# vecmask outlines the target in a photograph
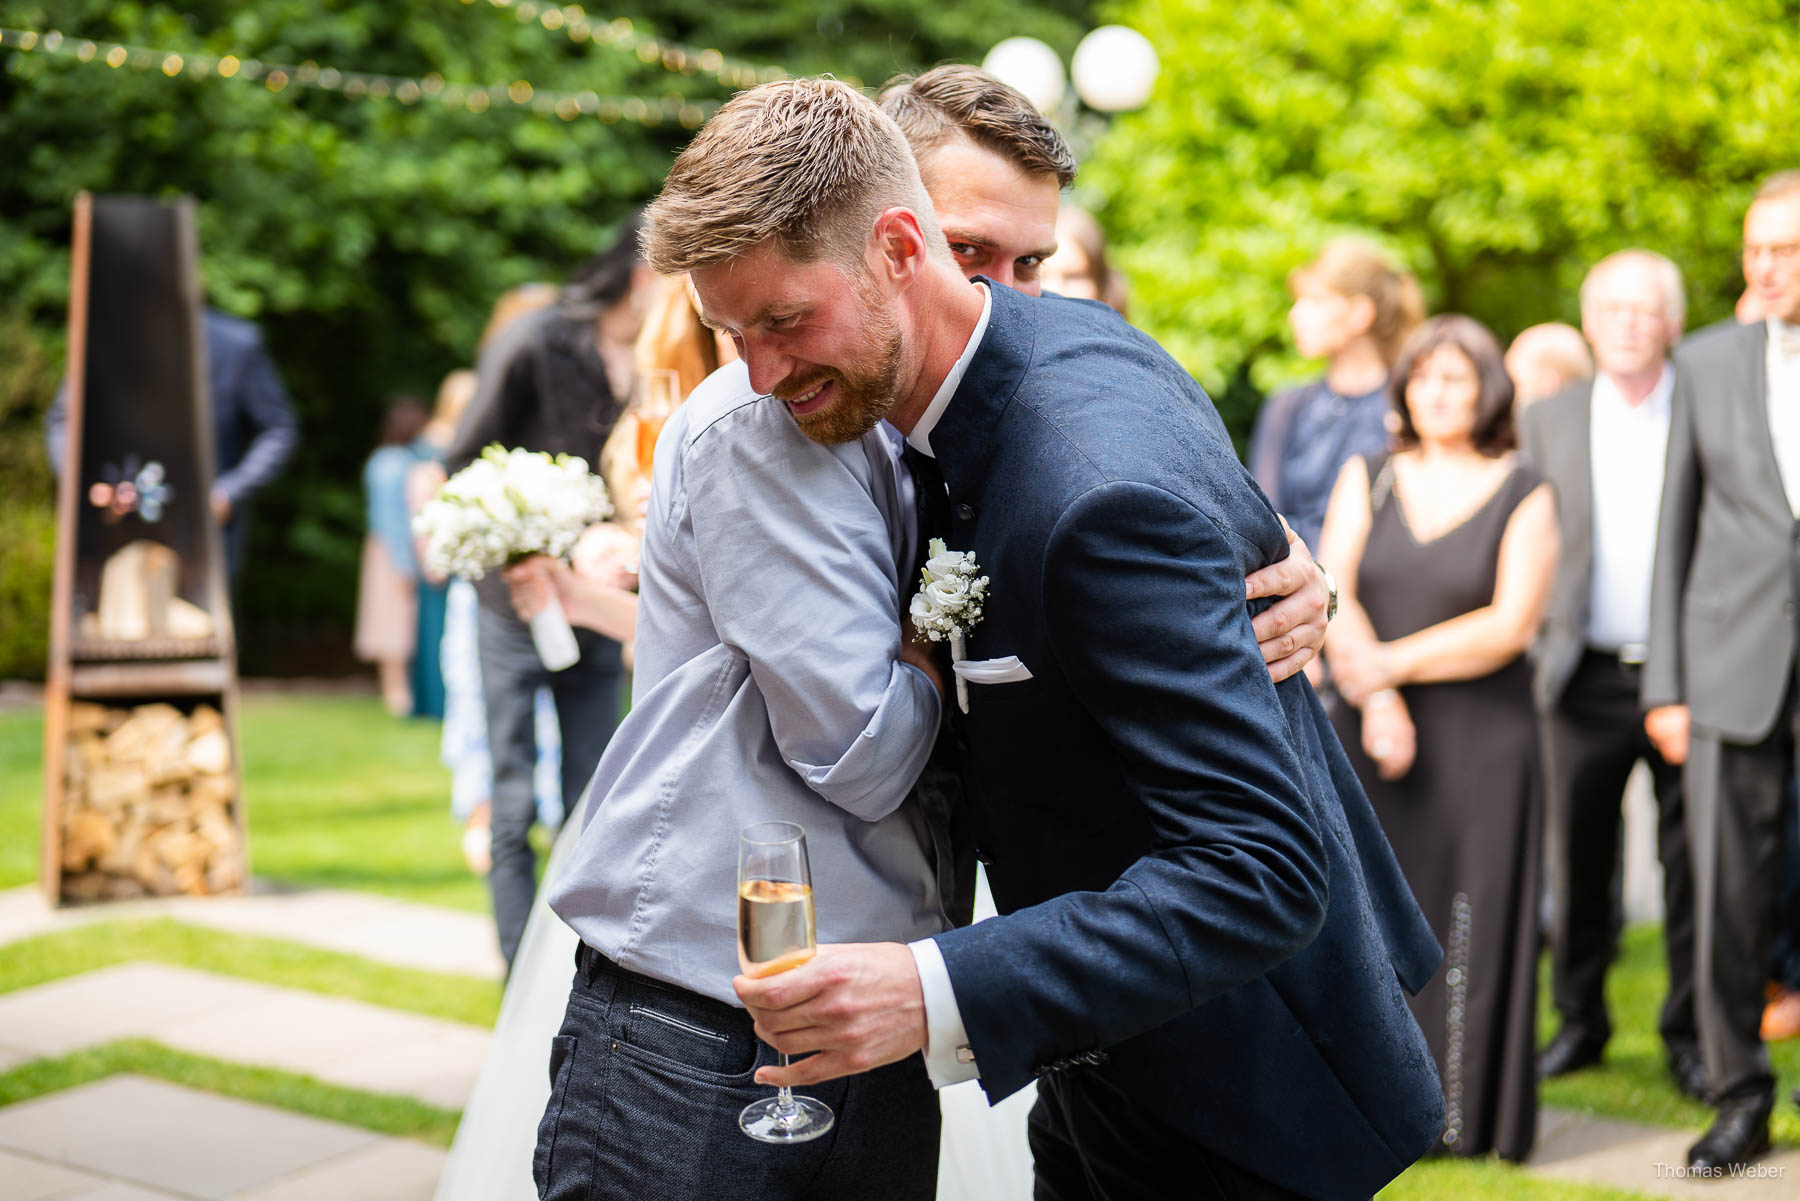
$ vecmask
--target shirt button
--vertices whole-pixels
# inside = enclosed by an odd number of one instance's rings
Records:
[[[957,504],[954,510],[955,515],[959,520],[966,521],[974,520],[975,512],[973,507],[967,503]]]

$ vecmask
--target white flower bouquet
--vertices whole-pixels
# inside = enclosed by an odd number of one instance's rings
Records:
[[[933,538],[928,543],[928,557],[921,574],[921,586],[911,599],[909,613],[917,637],[922,640],[950,642],[953,664],[964,660],[966,635],[981,619],[989,582],[971,553],[949,551],[943,540]],[[957,674],[956,686],[959,709],[968,712],[967,682]]]
[[[496,443],[487,447],[479,458],[454,475],[414,519],[414,533],[424,540],[424,565],[435,574],[476,580],[510,563],[538,553],[562,558],[572,550],[584,529],[611,516],[613,507],[604,484],[581,457],[504,448]],[[578,660],[579,651],[565,614],[553,597],[550,605],[530,620],[534,644],[547,669],[563,670]]]

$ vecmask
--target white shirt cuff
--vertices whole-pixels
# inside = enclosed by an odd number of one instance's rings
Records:
[[[920,979],[927,1025],[927,1041],[924,1058],[930,1080],[936,1089],[980,1077],[974,1058],[942,953],[933,939],[923,939],[908,944]]]

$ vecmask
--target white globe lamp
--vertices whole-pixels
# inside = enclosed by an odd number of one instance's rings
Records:
[[[1036,38],[1018,36],[1008,38],[993,46],[983,60],[982,69],[1024,95],[1040,112],[1052,113],[1061,105],[1067,88],[1067,81],[1061,59],[1051,47]]]
[[[1109,113],[1129,111],[1142,107],[1150,97],[1160,66],[1157,53],[1148,39],[1134,29],[1118,25],[1109,25],[1092,30],[1078,45],[1072,61],[1072,77],[1077,94],[1090,108]]]

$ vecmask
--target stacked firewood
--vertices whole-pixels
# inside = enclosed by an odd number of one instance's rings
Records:
[[[71,706],[62,835],[63,894],[70,900],[119,899],[147,895],[204,895],[235,890],[242,882],[244,860],[241,836],[231,814],[236,792],[230,742],[220,711],[203,703],[187,715],[169,704],[144,704],[128,710],[78,702]]]

